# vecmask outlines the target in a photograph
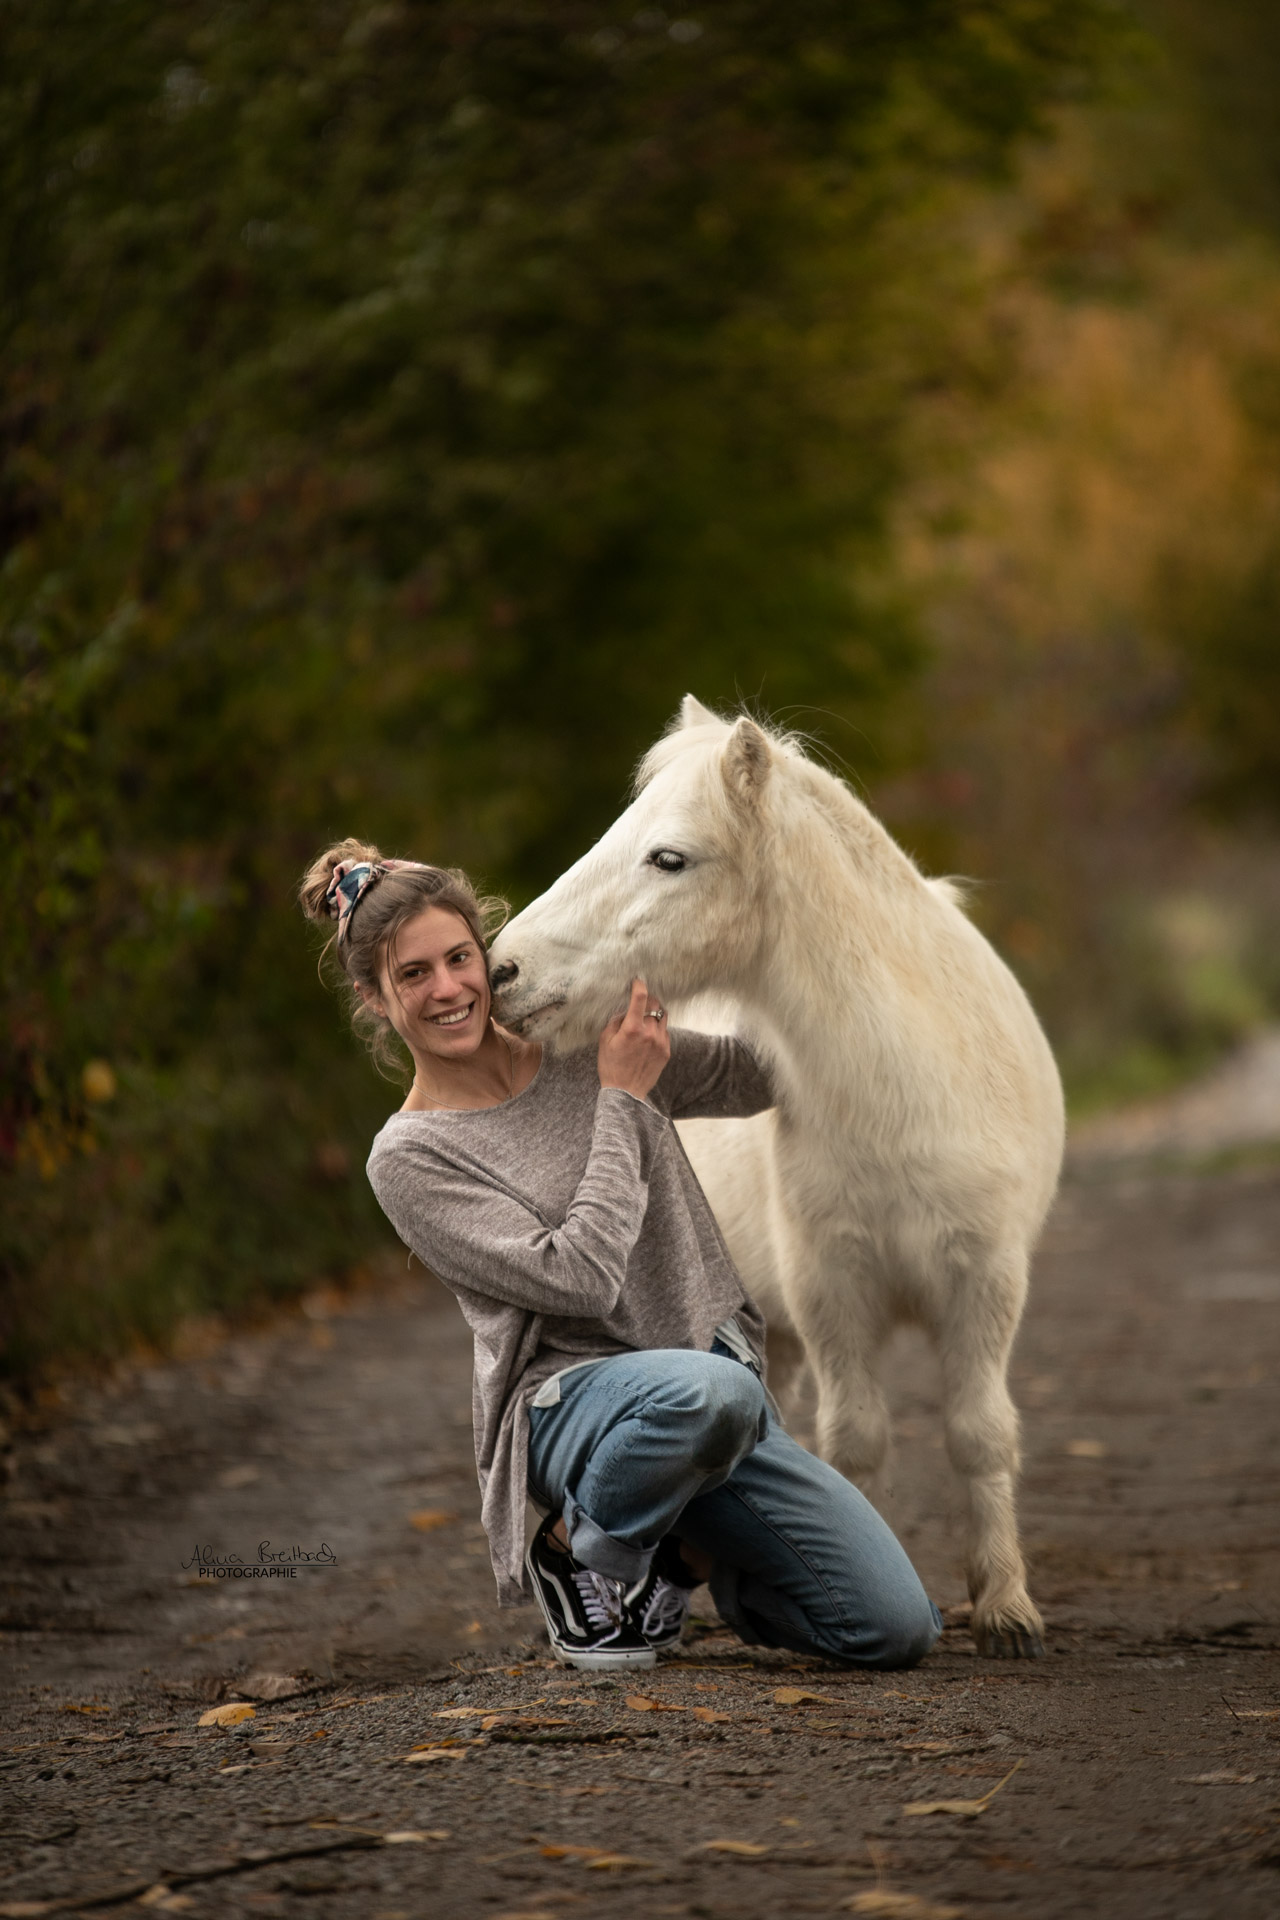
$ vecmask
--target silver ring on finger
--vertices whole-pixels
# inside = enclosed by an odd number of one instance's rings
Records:
[[[656,1009],[648,1010],[644,1017],[660,1021],[666,1017],[666,1009],[661,1007]]]

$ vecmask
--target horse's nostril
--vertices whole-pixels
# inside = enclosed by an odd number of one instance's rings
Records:
[[[508,961],[499,965],[492,970],[490,977],[492,987],[497,988],[504,987],[517,977],[519,969],[517,963]]]

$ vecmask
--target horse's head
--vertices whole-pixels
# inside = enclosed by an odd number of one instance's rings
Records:
[[[688,695],[674,725],[641,764],[634,801],[592,849],[502,931],[491,952],[497,1017],[517,1032],[567,1048],[588,1043],[625,1001],[629,981],[639,974],[662,1000],[678,1001],[708,990],[733,991],[741,986],[760,941],[759,884],[768,790],[778,748],[750,718],[726,723]]]

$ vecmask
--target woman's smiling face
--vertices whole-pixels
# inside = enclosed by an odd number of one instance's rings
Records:
[[[488,1030],[491,997],[486,956],[463,919],[450,909],[430,906],[400,927],[382,960],[378,1006],[413,1053],[443,1060],[463,1060],[475,1052]]]

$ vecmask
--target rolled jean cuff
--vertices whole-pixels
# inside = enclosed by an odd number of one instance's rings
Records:
[[[630,1585],[646,1576],[656,1548],[635,1546],[619,1540],[605,1532],[585,1512],[571,1493],[566,1493],[563,1513],[571,1554],[580,1564],[601,1575],[621,1580]]]

